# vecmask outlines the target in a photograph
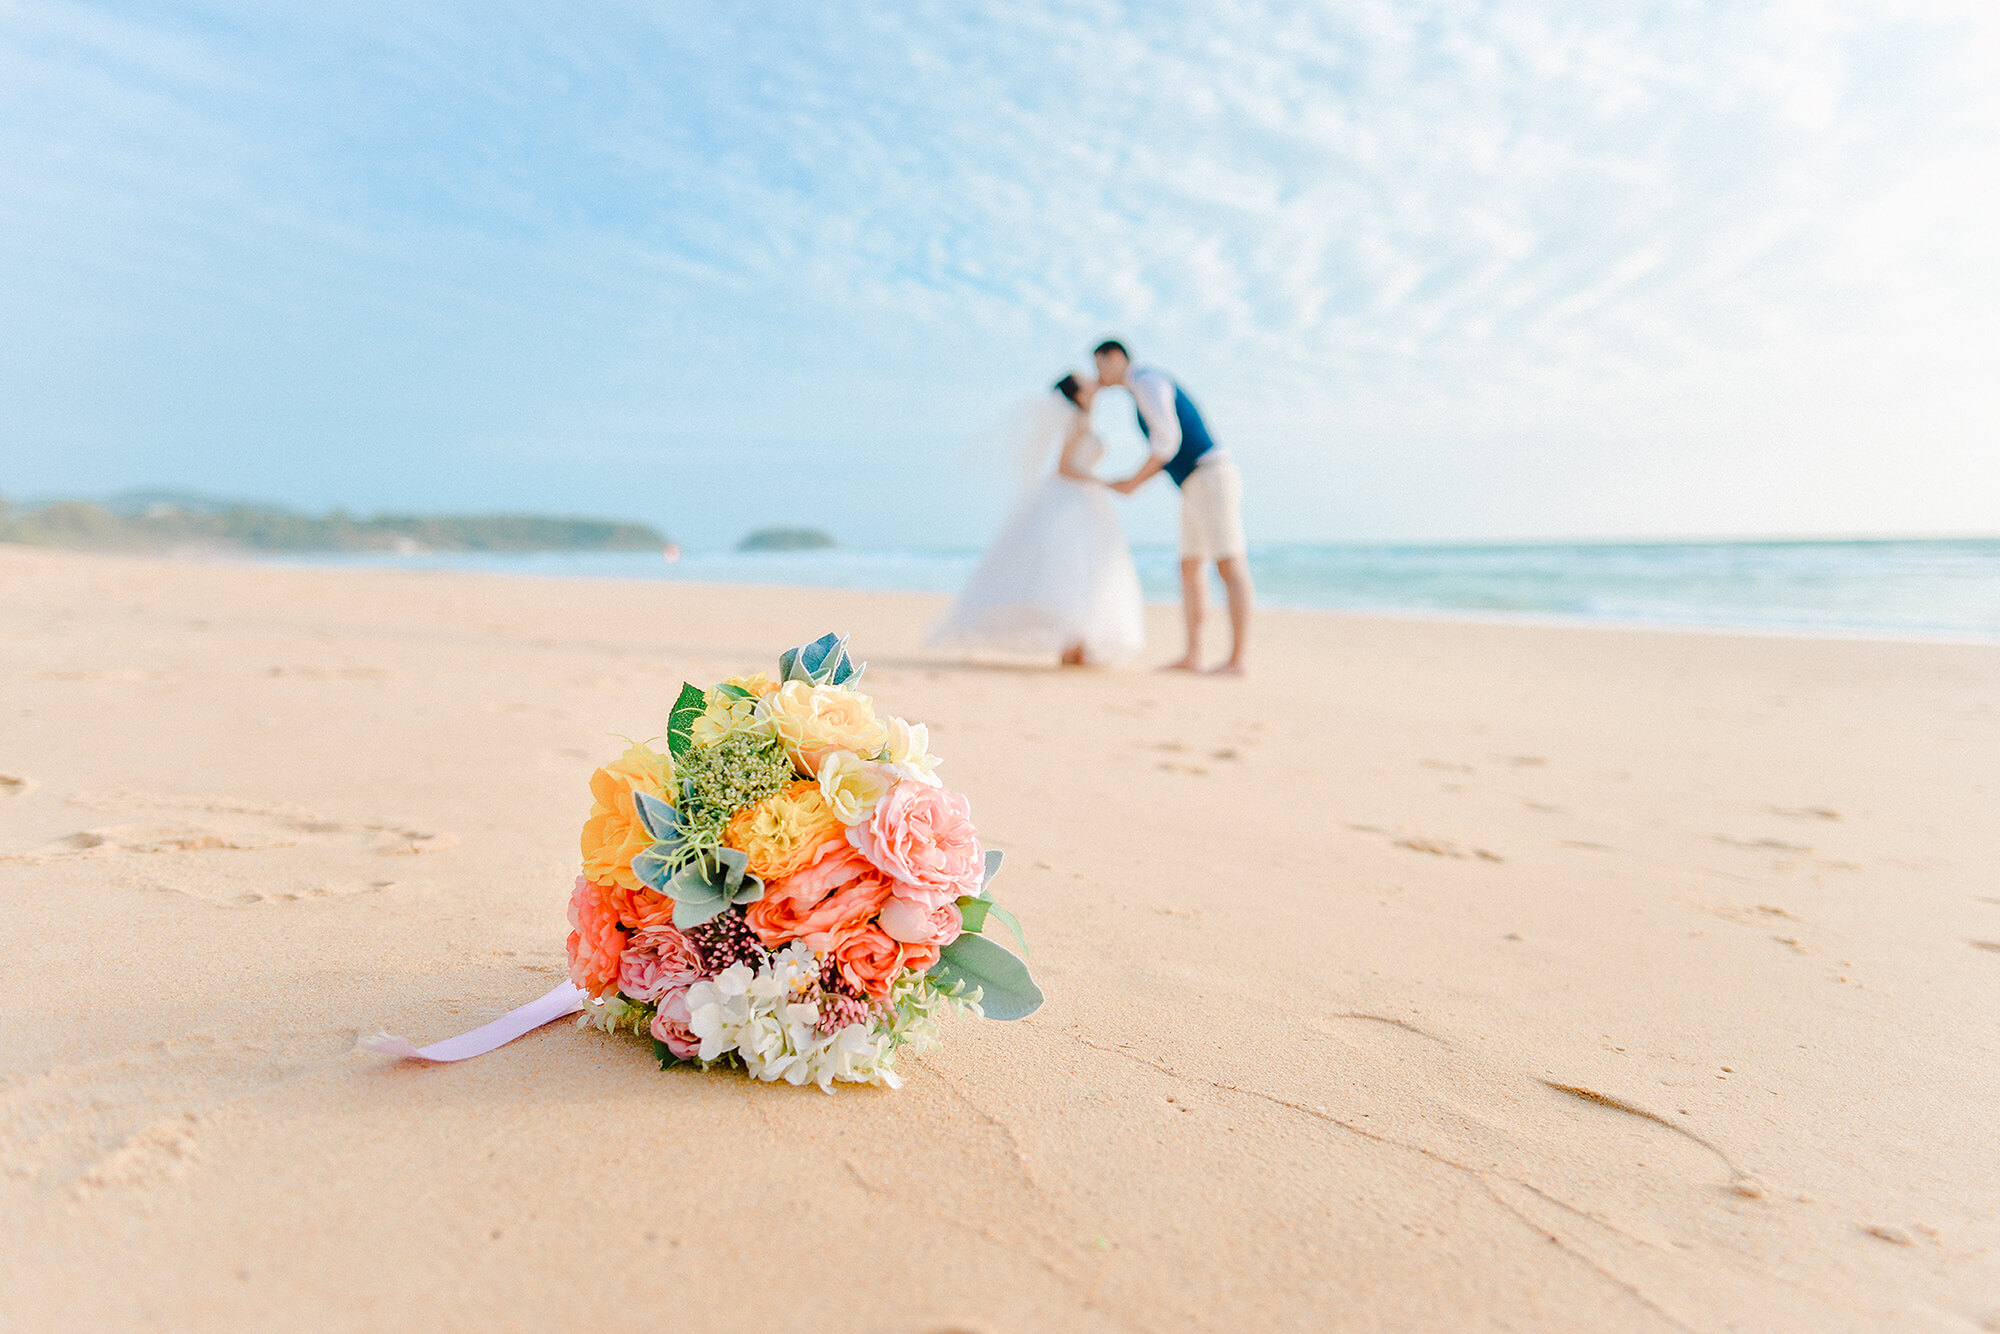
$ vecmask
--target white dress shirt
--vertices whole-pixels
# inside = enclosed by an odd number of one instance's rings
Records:
[[[1182,432],[1175,406],[1177,387],[1175,381],[1166,372],[1150,367],[1135,367],[1127,372],[1126,385],[1147,425],[1150,455],[1164,462],[1170,460],[1178,453],[1182,443]],[[1222,447],[1216,443],[1202,458],[1202,463],[1223,457]]]
[[[1151,455],[1163,461],[1172,459],[1182,444],[1182,434],[1175,407],[1176,385],[1169,375],[1157,369],[1133,367],[1126,376],[1127,385],[1148,428],[1148,442]]]

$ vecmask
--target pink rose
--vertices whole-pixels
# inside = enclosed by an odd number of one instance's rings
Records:
[[[703,976],[702,962],[693,944],[670,923],[660,923],[632,932],[619,969],[619,991],[636,1001],[653,1002],[672,986],[685,987]]]
[[[651,1023],[650,1032],[653,1037],[667,1046],[676,1057],[683,1060],[694,1060],[701,1044],[689,1027],[689,1013],[686,1003],[687,985],[672,986],[660,996],[656,1013]]]
[[[909,898],[893,898],[879,911],[878,922],[883,932],[891,938],[906,944],[942,947],[951,944],[962,932],[962,915],[956,901],[928,911],[919,903]]]
[[[891,879],[894,896],[911,900],[933,911],[979,890],[983,879],[984,855],[970,816],[969,801],[961,794],[911,781],[901,781],[879,801],[867,819],[848,828],[847,837],[857,850]]]

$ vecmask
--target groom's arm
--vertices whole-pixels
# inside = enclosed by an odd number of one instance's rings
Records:
[[[1163,374],[1141,371],[1132,376],[1128,387],[1147,426],[1150,456],[1144,465],[1131,476],[1111,486],[1120,493],[1130,495],[1164,467],[1181,448],[1182,434],[1174,403],[1173,384]]]
[[[1131,495],[1161,470],[1168,460],[1156,454],[1148,459],[1133,475],[1121,481],[1109,484],[1112,490],[1124,495]]]

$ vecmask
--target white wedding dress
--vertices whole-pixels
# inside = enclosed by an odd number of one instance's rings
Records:
[[[1138,575],[1109,489],[1051,472],[1030,485],[989,545],[953,606],[932,629],[927,642],[935,649],[960,652],[984,650],[1055,657],[1080,644],[1090,664],[1114,664],[1135,657],[1144,647],[1142,595]],[[1103,442],[1090,432],[1077,444],[1072,462],[1079,470],[1092,471],[1104,456]]]

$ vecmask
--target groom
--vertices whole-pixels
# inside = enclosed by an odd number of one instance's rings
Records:
[[[1150,444],[1150,459],[1130,477],[1110,485],[1121,494],[1130,495],[1157,473],[1164,470],[1181,490],[1180,566],[1187,634],[1187,653],[1170,669],[1192,671],[1199,669],[1200,639],[1206,599],[1205,564],[1215,563],[1227,594],[1232,633],[1231,655],[1214,673],[1239,676],[1245,673],[1245,650],[1254,595],[1240,516],[1241,482],[1233,461],[1213,441],[1195,404],[1170,376],[1151,367],[1134,367],[1122,342],[1107,340],[1095,349],[1094,357],[1100,384],[1125,386],[1136,402],[1140,429]]]

